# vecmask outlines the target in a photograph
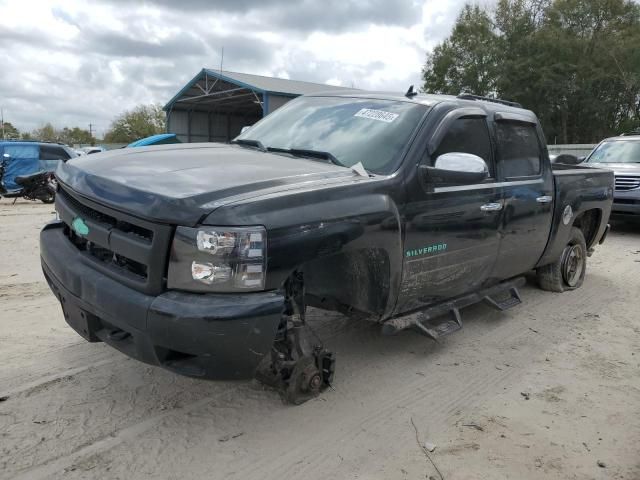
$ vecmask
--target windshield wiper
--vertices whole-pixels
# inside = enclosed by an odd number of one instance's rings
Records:
[[[311,158],[316,158],[328,160],[329,162],[342,167],[348,168],[348,166],[339,161],[334,155],[327,151],[323,151],[308,149],[295,148],[285,149],[287,148],[268,147],[267,150],[271,152],[282,153],[287,153],[296,156]]]
[[[236,139],[231,142],[232,143],[237,144],[243,146],[255,147],[256,148],[263,152],[267,152],[267,148],[263,145],[261,141],[252,139]]]

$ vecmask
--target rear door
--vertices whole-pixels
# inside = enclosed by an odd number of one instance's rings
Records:
[[[504,186],[504,212],[500,235],[501,239],[497,263],[493,275],[496,279],[504,279],[526,272],[534,267],[544,252],[551,228],[553,207],[553,177],[542,133],[534,120],[522,117],[517,114],[496,113],[494,127],[496,142],[496,151],[498,178]]]
[[[403,214],[406,228],[403,273],[396,312],[401,313],[478,289],[486,282],[494,266],[498,251],[502,203],[502,191],[500,185],[496,183],[493,150],[485,112],[479,109],[463,109],[448,113],[442,123],[434,131],[434,138],[430,143],[431,147],[423,156],[423,163],[432,166],[439,155],[451,152],[471,153],[484,159],[489,168],[491,178],[475,185],[450,185],[426,184],[420,175],[414,176],[407,188],[407,201]]]

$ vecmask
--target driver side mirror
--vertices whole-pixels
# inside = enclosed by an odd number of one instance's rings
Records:
[[[419,166],[427,182],[434,183],[457,184],[473,184],[480,183],[489,177],[489,172],[487,164],[481,157],[471,154],[459,152],[450,152],[438,156],[433,167],[424,165]]]

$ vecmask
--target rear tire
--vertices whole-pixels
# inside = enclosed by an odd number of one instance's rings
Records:
[[[581,230],[575,227],[572,227],[568,242],[559,258],[555,262],[538,268],[536,272],[539,285],[541,289],[556,292],[562,292],[579,288],[582,285],[586,271],[587,250],[585,238]]]
[[[50,180],[45,187],[43,195],[38,198],[44,203],[49,204],[54,203],[55,199],[56,189],[56,185],[55,180]]]
[[[39,200],[46,204],[50,204],[54,203],[55,199],[55,193],[47,192],[46,194],[40,197],[39,196]]]

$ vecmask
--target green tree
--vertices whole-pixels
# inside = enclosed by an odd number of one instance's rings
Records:
[[[640,47],[640,6],[623,0],[556,0],[547,10],[547,20],[537,33],[540,44],[549,55],[548,64],[556,71],[554,93],[550,96],[544,124],[549,136],[563,143],[577,143],[597,141],[605,136],[618,133],[628,124],[638,123],[638,112],[632,108],[640,92],[640,65],[636,53]]]
[[[80,144],[94,144],[95,140],[92,136],[88,130],[84,130],[77,127],[70,128],[65,127],[60,131],[58,133],[58,140],[69,145]]]
[[[160,105],[154,104],[137,106],[132,110],[124,112],[114,120],[104,138],[105,142],[112,143],[128,143],[152,135],[165,132],[165,114]]]
[[[42,141],[57,142],[58,140],[58,133],[51,123],[46,123],[41,128],[35,129],[32,133],[32,137],[38,140]]]
[[[495,92],[499,97],[516,101],[537,112],[549,141],[561,143],[592,143],[603,137],[640,126],[640,5],[628,0],[499,0],[493,12],[466,5],[449,38],[436,47],[428,57],[423,73],[426,91],[457,93],[473,85],[473,75],[480,79],[472,93],[485,94]],[[472,45],[482,38],[490,38],[489,31],[493,37],[493,54],[497,67],[479,74],[475,65],[455,45]],[[492,51],[490,47],[477,45],[476,50]],[[467,78],[463,83],[458,78]]]
[[[2,129],[0,129],[0,136],[4,134],[4,139],[19,139],[20,137],[20,133],[18,129],[9,122],[4,122],[2,126]]]
[[[457,20],[450,37],[436,47],[428,57],[422,73],[425,82],[423,87],[424,91],[435,93],[456,94],[463,92],[485,95],[494,93],[497,74],[498,62],[496,37],[493,30],[493,23],[488,13],[478,6],[465,5]]]

